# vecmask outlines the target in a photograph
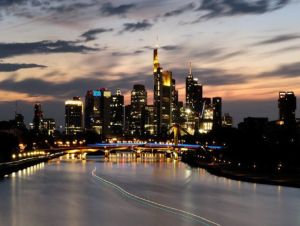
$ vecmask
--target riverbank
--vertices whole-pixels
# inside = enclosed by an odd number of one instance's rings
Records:
[[[264,184],[291,187],[300,188],[300,174],[295,173],[293,174],[289,173],[277,172],[271,173],[261,172],[257,170],[255,172],[252,170],[240,169],[231,167],[231,168],[225,166],[225,165],[206,162],[202,161],[194,162],[187,159],[182,159],[182,161],[192,167],[197,167],[206,169],[210,173],[217,176],[224,177],[229,179],[247,182]]]
[[[58,153],[52,154],[48,156],[44,156],[36,157],[29,158],[16,161],[9,162],[3,163],[0,164],[0,179],[4,178],[5,176],[23,169],[36,165],[40,163],[49,161],[50,160],[61,156],[65,154],[64,152],[60,152]]]

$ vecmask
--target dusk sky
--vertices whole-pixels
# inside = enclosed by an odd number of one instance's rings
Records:
[[[0,101],[1,106],[0,119],[5,120],[13,118],[15,109],[15,102],[18,101],[18,110],[25,116],[26,122],[32,121],[34,101],[41,101],[45,117],[54,117],[60,125],[64,123],[64,101],[78,95],[83,98],[87,90],[106,87],[114,93],[119,87],[125,95],[126,103],[129,103],[131,89],[135,83],[145,84],[148,91],[148,103],[152,103],[153,92],[152,55],[153,48],[158,43],[160,47],[159,52],[159,59],[163,69],[172,71],[177,83],[181,100],[185,99],[185,78],[188,72],[188,62],[192,62],[194,75],[204,85],[204,97],[222,96],[223,100],[223,112],[229,112],[234,118],[235,124],[248,116],[265,116],[276,120],[278,116],[277,103],[279,90],[295,91],[299,106],[300,92],[300,0],[191,0],[187,1],[171,0],[133,0],[129,1],[77,0],[0,0]],[[300,112],[298,108],[296,117],[300,117]]]

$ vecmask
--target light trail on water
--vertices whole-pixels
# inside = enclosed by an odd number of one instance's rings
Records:
[[[203,225],[208,226],[213,225],[217,226],[221,226],[221,224],[219,224],[213,221],[195,214],[187,211],[182,210],[169,206],[149,200],[133,194],[127,191],[118,185],[99,176],[96,173],[97,168],[95,167],[92,171],[91,173],[93,177],[99,181],[108,185],[112,187],[118,191],[122,194],[129,198],[139,202],[171,213],[184,217],[191,219],[200,223]]]

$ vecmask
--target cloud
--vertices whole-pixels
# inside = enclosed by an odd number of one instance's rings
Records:
[[[76,42],[72,41],[64,41],[60,40],[56,41],[49,41],[45,41],[26,43],[0,43],[0,58],[3,58],[16,56],[20,55],[39,54],[63,53],[85,53],[93,51],[97,51],[100,49],[88,47],[83,45],[78,45]]]
[[[209,62],[213,62],[226,60],[229,59],[245,54],[246,52],[245,50],[241,50],[229,52],[222,48],[212,48],[206,49],[208,48],[204,48],[192,54],[192,57],[198,59],[204,60]]]
[[[125,14],[130,10],[136,7],[136,4],[123,4],[118,6],[114,6],[110,3],[109,2],[102,4],[102,5],[100,9],[101,13],[106,16],[120,15],[124,15]]]
[[[150,23],[149,24],[148,20],[142,20],[144,21],[133,23],[127,23],[123,24],[124,29],[119,32],[121,33],[126,32],[130,32],[143,31],[149,29],[154,25]]]
[[[140,54],[144,52],[143,50],[135,50],[137,51],[129,52],[112,52],[112,54],[110,55],[115,56],[129,56],[136,55]]]
[[[25,93],[29,95],[40,96],[53,96],[53,98],[59,100],[69,98],[73,96],[84,96],[89,89],[96,89],[100,87],[105,87],[109,89],[113,92],[118,88],[122,88],[122,91],[127,91],[132,89],[133,84],[140,83],[147,83],[152,84],[152,76],[149,76],[145,73],[127,74],[123,73],[115,74],[110,74],[108,77],[106,72],[96,72],[85,76],[86,77],[77,78],[70,81],[57,82],[49,77],[49,81],[34,78],[30,78],[22,80],[16,80],[12,78],[7,79],[0,82],[0,90],[6,91],[15,92]],[[46,76],[40,76],[44,78]]]
[[[273,77],[278,76],[276,77],[292,78],[299,77],[300,75],[300,62],[296,62],[294,63],[282,65],[275,69],[271,71],[263,73],[257,77]]]
[[[167,46],[162,46],[161,49],[168,51],[177,50],[181,49],[181,46],[175,45],[165,45]]]
[[[16,64],[4,63],[0,63],[0,72],[10,72],[17,71],[21,69],[36,68],[44,68],[47,66],[35,64]]]
[[[300,39],[300,35],[298,34],[282,34],[284,35],[280,35],[261,41],[254,44],[255,45],[260,45],[275,44],[279,43],[286,42],[293,40]]]
[[[96,29],[92,29],[85,32],[79,37],[81,37],[85,39],[85,42],[96,40],[96,36],[99,34],[107,32],[110,32],[114,30],[111,28],[98,28]]]
[[[193,3],[189,3],[181,7],[174,10],[168,12],[164,14],[164,17],[168,17],[177,16],[191,10],[195,8],[195,4]]]
[[[269,56],[273,56],[277,54],[280,54],[293,52],[297,51],[297,53],[300,49],[300,46],[296,45],[292,46],[291,46],[278,49],[271,51],[265,53],[265,55]]]
[[[248,76],[241,74],[235,73],[231,73],[225,70],[216,68],[193,68],[192,71],[194,78],[198,78],[199,79],[199,83],[202,83],[205,87],[206,85],[213,86],[221,86],[226,85],[239,84],[246,83],[248,80],[249,76]],[[172,69],[173,74],[176,79],[176,83],[179,84],[184,84],[185,82],[185,77],[188,73],[188,69],[186,68],[176,68]]]
[[[46,6],[42,9],[44,9],[49,12],[54,12],[62,14],[63,13],[67,13],[83,9],[89,8],[95,6],[95,3],[88,3],[82,2],[78,2],[76,3],[68,4],[64,4],[57,6],[52,6],[50,7]]]
[[[164,45],[166,46],[161,46],[157,48],[162,49],[166,51],[178,50],[182,48],[181,46],[177,45]],[[151,46],[146,45],[148,46],[144,46],[141,48],[148,50],[152,50],[155,48]]]
[[[210,19],[219,17],[230,16],[243,15],[262,14],[271,11],[277,10],[282,8],[289,4],[290,0],[203,0],[200,6],[197,10],[206,14],[200,16],[200,18],[194,22],[198,22],[204,19]]]
[[[2,7],[6,7],[19,4],[24,4],[24,3],[28,1],[26,0],[1,0],[0,2],[0,6]]]

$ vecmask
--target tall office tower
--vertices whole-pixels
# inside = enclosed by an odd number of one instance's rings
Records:
[[[125,108],[124,126],[124,134],[126,135],[130,135],[130,131],[131,119],[131,105],[126,105]]]
[[[142,135],[147,137],[148,136],[154,136],[155,134],[154,114],[154,110],[155,110],[153,105],[147,105],[143,108],[142,113]]]
[[[33,130],[37,133],[41,132],[43,129],[43,112],[41,106],[41,104],[40,103],[36,103],[34,106],[34,111],[33,126]]]
[[[104,135],[106,135],[110,133],[110,124],[109,126],[110,118],[110,109],[111,93],[109,90],[102,88],[104,89],[95,90],[93,91],[89,90],[86,95],[85,102],[85,128],[88,130],[92,130],[99,134]]]
[[[159,134],[157,126],[158,125],[160,124],[159,111],[159,110],[161,107],[160,87],[162,71],[162,69],[160,66],[160,64],[158,58],[158,49],[156,48],[154,49],[153,60],[153,70],[154,86],[153,95],[154,93],[153,100],[154,110],[154,114],[155,134],[157,135]]]
[[[179,111],[178,104],[178,90],[176,90],[176,83],[175,79],[172,79],[172,95],[171,93],[172,98],[172,102],[171,106],[172,110],[171,109],[172,113],[172,122],[174,123],[178,123],[178,115]]]
[[[203,99],[202,97],[202,109],[200,115],[201,119],[202,118],[204,117],[204,113],[205,109],[210,108],[212,103],[211,102],[211,98],[204,97]]]
[[[222,126],[222,98],[220,97],[213,97],[212,101],[213,113],[213,128],[218,128]]]
[[[111,115],[110,125],[112,134],[117,135],[122,135],[124,131],[124,96],[122,95],[120,90],[118,89],[116,92],[116,94],[111,96],[111,101],[110,105]]]
[[[203,88],[201,84],[198,84],[198,79],[194,78],[192,74],[191,64],[190,62],[190,67],[188,76],[186,78],[186,108],[191,110],[198,115],[201,111],[203,107],[202,97],[203,93]]]
[[[131,93],[131,123],[130,128],[132,136],[133,135],[141,135],[142,133],[142,112],[143,108],[147,105],[147,93],[144,85],[137,84],[133,86],[133,89]]]
[[[294,92],[289,91],[287,92],[279,92],[278,106],[279,108],[279,119],[285,123],[283,124],[289,125],[293,124],[297,121],[295,119],[296,101],[296,97],[294,94]]]
[[[154,71],[154,101],[155,117],[156,132],[157,136],[162,137],[166,136],[172,123],[172,72],[168,71],[163,72],[158,61],[158,50],[154,48],[154,60],[153,65]]]
[[[74,97],[72,98],[74,99],[65,101],[65,126],[66,134],[69,135],[74,135],[78,133],[82,132],[83,128],[83,103],[80,98],[81,97]]]
[[[192,98],[194,82],[194,79],[192,74],[191,63],[190,64],[189,73],[187,77],[186,78],[186,108],[187,108],[191,109],[192,107]]]
[[[52,118],[44,118],[43,123],[43,127],[46,133],[50,136],[52,136],[53,135],[56,128],[56,123],[54,119]]]
[[[194,110],[197,116],[198,115],[201,113],[203,106],[203,88],[202,84],[198,84],[198,79],[194,79],[194,84],[192,98],[192,106],[193,104],[192,110]]]

